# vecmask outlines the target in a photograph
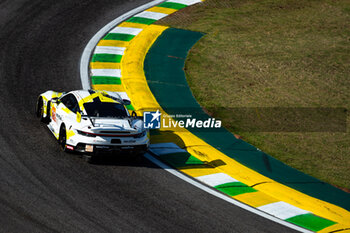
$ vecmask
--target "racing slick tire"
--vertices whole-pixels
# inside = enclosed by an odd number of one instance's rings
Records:
[[[45,108],[42,97],[39,97],[38,101],[37,102],[36,111],[36,115],[39,119],[40,117],[40,121],[47,124],[50,122],[50,116],[48,113],[45,117],[43,116],[44,112],[44,106]],[[50,111],[49,105],[50,103],[49,101],[47,108],[47,113],[51,112]]]
[[[62,125],[59,132],[59,140],[58,140],[60,148],[62,151],[66,152],[68,151],[66,147],[66,139],[67,137],[65,125]]]

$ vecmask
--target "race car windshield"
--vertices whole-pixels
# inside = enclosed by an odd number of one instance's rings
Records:
[[[84,103],[84,107],[86,111],[88,116],[95,117],[108,117],[119,118],[128,117],[127,112],[125,108],[122,104],[116,103],[96,102],[93,102],[89,103]]]

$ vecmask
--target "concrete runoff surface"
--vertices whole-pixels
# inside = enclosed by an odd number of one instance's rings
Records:
[[[85,46],[91,37],[103,26],[121,14],[137,6],[145,3],[145,1],[87,1],[18,0],[0,2],[1,45],[0,80],[1,89],[0,102],[2,109],[0,113],[1,124],[0,131],[0,231],[8,232],[168,232],[287,232],[291,230],[231,205],[198,189],[167,173],[144,158],[136,160],[121,159],[104,160],[96,165],[89,165],[77,156],[61,152],[50,132],[34,117],[34,108],[38,94],[50,89],[63,91],[81,88],[79,73],[79,60]]]

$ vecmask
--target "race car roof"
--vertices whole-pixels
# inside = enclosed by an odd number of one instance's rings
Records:
[[[121,96],[117,93],[107,91],[87,90],[77,90],[75,91],[71,91],[70,93],[74,94],[78,100],[79,106],[82,110],[84,108],[83,105],[85,103],[93,102],[95,98],[97,98],[102,102],[106,102],[119,103],[121,104],[123,100],[122,100]]]

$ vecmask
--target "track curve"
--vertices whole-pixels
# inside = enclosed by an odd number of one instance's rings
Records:
[[[34,117],[35,100],[39,93],[49,89],[60,90],[80,89],[79,60],[85,46],[94,33],[115,18],[129,10],[147,2],[143,0],[128,1],[124,0],[115,1],[109,0],[92,1],[70,0],[55,1],[51,0],[6,0],[0,2],[0,44],[1,48],[0,77],[0,123],[0,231],[8,232],[163,232],[286,232],[291,230],[220,200],[174,177],[143,158],[136,161],[126,160],[108,160],[96,165],[89,165],[76,156],[61,152],[53,137],[46,128]]]

